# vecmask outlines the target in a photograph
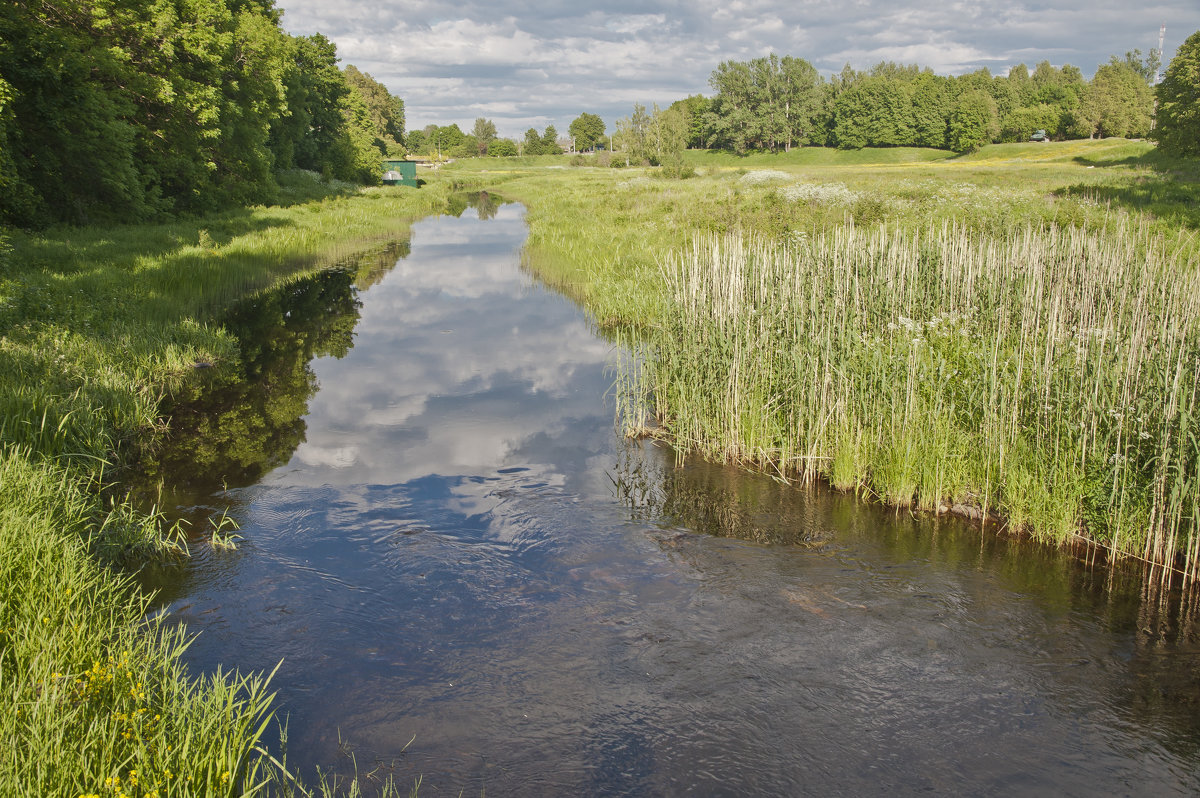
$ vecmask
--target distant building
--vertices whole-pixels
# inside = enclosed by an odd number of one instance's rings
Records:
[[[402,185],[416,187],[418,186],[416,174],[416,162],[404,159],[385,159],[383,163],[383,185]]]

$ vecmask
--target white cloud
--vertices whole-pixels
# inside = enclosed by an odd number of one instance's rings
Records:
[[[999,75],[1017,62],[1073,63],[1088,74],[1111,56],[1138,47],[1144,54],[1157,45],[1158,24],[1168,23],[1166,55],[1200,26],[1200,4],[1192,0],[1152,0],[1132,9],[1126,0],[1027,0],[1002,4],[981,0],[714,0],[617,0],[580,14],[578,3],[555,0],[435,3],[424,0],[281,0],[286,30],[303,35],[320,31],[337,44],[342,61],[364,68],[406,101],[409,128],[454,122],[467,129],[478,115],[493,118],[502,135],[520,136],[526,127],[554,124],[562,131],[582,110],[601,114],[611,129],[616,119],[629,113],[634,102],[666,104],[689,94],[708,91],[708,77],[721,60],[746,60],[772,52],[806,58],[827,75],[847,63],[862,70],[884,59],[916,64],[954,75],[986,66]]]

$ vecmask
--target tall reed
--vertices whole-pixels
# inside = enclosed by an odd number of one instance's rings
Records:
[[[1032,226],[996,238],[949,223],[917,232],[847,225],[785,243],[736,233],[700,237],[665,261],[661,275],[673,298],[673,311],[653,334],[654,360],[638,390],[653,398],[652,412],[679,445],[712,456],[756,464],[786,477],[825,478],[839,488],[869,490],[892,504],[942,510],[956,502],[1003,515],[1012,526],[1058,542],[1082,535],[1116,553],[1181,567],[1189,581],[1200,577],[1200,275],[1194,264],[1182,264],[1142,227],[1118,221],[1098,232]]]

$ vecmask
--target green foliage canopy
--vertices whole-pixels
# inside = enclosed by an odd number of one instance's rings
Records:
[[[1142,75],[1127,63],[1119,61],[1114,56],[1110,62],[1099,67],[1081,102],[1079,120],[1086,124],[1079,131],[1103,137],[1115,136],[1128,138],[1145,136],[1149,133],[1153,117],[1153,94]]]
[[[820,77],[810,63],[802,59],[772,55],[746,62],[727,61],[720,64],[710,77],[710,84],[717,93],[706,116],[713,142],[717,146],[743,153],[749,149],[787,150],[812,138],[813,120],[821,103]]]
[[[995,102],[988,93],[978,89],[973,89],[962,95],[952,109],[948,126],[947,145],[956,152],[970,152],[978,149],[993,140],[999,134],[999,121]]]
[[[592,150],[599,144],[603,142],[605,134],[605,122],[597,115],[585,112],[569,124],[568,132],[573,137],[575,149],[580,152]]]
[[[1167,69],[1163,80],[1156,88],[1158,107],[1155,129],[1152,134],[1164,151],[1174,155],[1200,157],[1200,30],[1187,38],[1179,48]]]
[[[378,180],[378,158],[400,143],[404,104],[369,76],[352,67],[339,71],[335,47],[323,36],[291,37],[282,30],[274,0],[38,0],[0,0],[0,223],[31,227],[60,222],[136,221],[183,212],[203,212],[231,205],[269,201],[277,189],[273,175],[279,169],[298,167],[345,179]]]

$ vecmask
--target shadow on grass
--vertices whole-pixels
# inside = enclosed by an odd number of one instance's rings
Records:
[[[1141,169],[1149,169],[1182,181],[1191,182],[1200,181],[1200,159],[1180,158],[1167,155],[1156,149],[1143,149],[1135,150],[1132,146],[1115,150],[1105,150],[1090,154],[1079,155],[1072,159],[1076,163],[1086,166],[1101,168],[1119,167]]]
[[[1175,158],[1164,155],[1156,150],[1114,158],[1080,156],[1072,159],[1077,163],[1091,167],[1148,170],[1128,177],[1123,181],[1106,184],[1078,184],[1058,190],[1055,195],[1062,197],[1084,198],[1134,211],[1151,214],[1158,219],[1192,229],[1200,229],[1200,160]]]
[[[17,232],[12,235],[12,267],[15,272],[49,269],[58,272],[82,268],[94,268],[97,264],[142,258],[159,258],[187,247],[224,246],[237,237],[276,228],[294,226],[294,222],[282,214],[264,213],[262,209],[237,209],[202,217],[180,219],[171,222],[105,226],[61,227],[39,233],[28,234]]]

